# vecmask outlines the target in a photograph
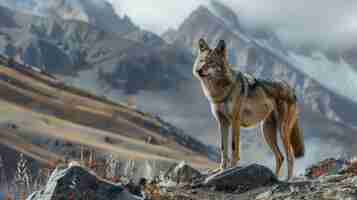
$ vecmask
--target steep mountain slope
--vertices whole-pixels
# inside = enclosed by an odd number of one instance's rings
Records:
[[[180,141],[182,141],[182,145],[187,145],[191,148],[196,148],[204,154],[205,145],[188,136],[181,133],[179,129],[176,129],[167,123],[158,118],[153,117],[146,113],[143,113],[106,99],[105,97],[98,97],[85,91],[68,86],[52,76],[42,73],[20,64],[13,64],[12,68],[2,67],[1,74],[2,88],[7,91],[7,94],[18,94],[4,96],[3,99],[30,109],[35,108],[37,103],[42,106],[35,111],[46,113],[52,113],[58,118],[67,119],[76,123],[97,128],[105,129],[109,131],[114,131],[120,129],[125,129],[132,130],[126,132],[137,132],[136,136],[131,134],[127,136],[145,141],[149,134],[152,138],[152,143],[159,145],[171,145],[169,140],[164,137],[176,138]],[[105,121],[114,121],[112,126],[104,125]],[[29,98],[33,101],[28,102],[25,100]],[[68,113],[77,113],[78,116],[73,115]],[[119,124],[115,125],[116,121],[117,119]],[[26,93],[20,94],[25,91],[26,89]],[[111,116],[114,119],[110,120]],[[98,123],[91,123],[94,121]],[[122,134],[128,134],[123,132]]]
[[[114,102],[79,89],[67,86],[54,77],[47,74],[38,69],[16,63],[10,63],[11,69],[7,65],[9,61],[4,57],[0,61],[0,89],[4,95],[0,97],[0,109],[3,114],[0,117],[0,144],[27,155],[40,163],[52,166],[59,162],[64,162],[68,159],[77,159],[81,151],[81,144],[95,149],[98,153],[98,159],[103,159],[103,155],[111,153],[122,160],[128,165],[131,163],[126,160],[140,160],[135,166],[140,169],[138,175],[155,176],[162,168],[155,168],[150,171],[146,169],[154,166],[165,166],[160,163],[165,163],[185,160],[203,168],[214,165],[209,159],[217,160],[218,155],[216,150],[185,134],[181,130],[174,127],[161,119]],[[10,171],[15,165],[10,161],[6,163]],[[157,162],[145,163],[150,160],[157,160]]]

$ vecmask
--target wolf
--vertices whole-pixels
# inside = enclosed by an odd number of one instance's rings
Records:
[[[276,164],[276,175],[280,175],[284,157],[279,148],[277,140],[279,131],[281,137],[288,164],[288,174],[287,179],[291,178],[293,174],[294,164],[294,158],[304,157],[305,149],[302,131],[299,126],[299,111],[297,98],[293,89],[286,82],[263,80],[248,76],[239,71],[234,71],[228,60],[228,52],[225,41],[221,40],[215,48],[212,50],[203,38],[198,41],[199,50],[198,55],[193,66],[193,75],[200,81],[204,94],[210,102],[211,111],[214,117],[217,121],[221,138],[221,157],[220,170],[237,165],[240,159],[240,127],[246,128],[262,124],[261,128],[266,142],[271,149],[275,156]],[[231,161],[229,158],[228,151],[229,135],[230,129],[232,136],[232,150]]]

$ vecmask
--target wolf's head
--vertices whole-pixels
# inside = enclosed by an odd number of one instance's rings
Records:
[[[211,100],[218,101],[222,97],[226,96],[227,92],[230,91],[234,83],[234,75],[233,71],[228,62],[228,58],[227,49],[225,41],[221,40],[218,44],[215,49],[212,50],[205,41],[205,40],[201,39],[199,41],[199,53],[193,67],[193,72],[194,76],[198,78],[201,82],[205,96]]]
[[[216,48],[212,50],[208,45],[204,39],[200,39],[198,43],[199,45],[199,52],[193,67],[193,72],[194,76],[201,80],[217,80],[230,79],[232,70],[228,62],[228,57],[227,48],[224,40],[220,40]]]

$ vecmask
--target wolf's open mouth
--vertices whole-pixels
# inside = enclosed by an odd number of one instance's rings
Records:
[[[204,70],[200,69],[202,70],[198,70],[197,72],[200,77],[205,77],[209,76],[209,75],[208,71]]]
[[[203,73],[199,76],[204,77],[208,77],[210,75],[207,73]]]

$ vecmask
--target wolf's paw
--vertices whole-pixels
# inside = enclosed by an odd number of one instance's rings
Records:
[[[276,171],[278,170],[275,171],[276,176],[279,177],[283,177],[283,171],[281,168],[280,170]]]
[[[213,169],[208,172],[212,173],[217,173],[223,171],[229,167],[228,165],[228,161],[223,161],[225,162],[221,162],[220,166],[217,168]]]
[[[239,160],[233,159],[230,161],[230,167],[234,167],[239,166]]]
[[[224,170],[223,168],[219,167],[214,169],[209,170],[209,174],[215,174],[220,172]]]
[[[225,169],[229,168],[229,160],[227,160],[222,162],[221,163],[219,168],[222,170],[226,170]]]

